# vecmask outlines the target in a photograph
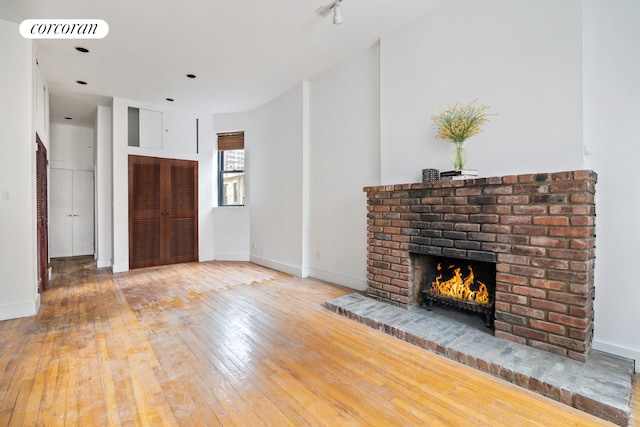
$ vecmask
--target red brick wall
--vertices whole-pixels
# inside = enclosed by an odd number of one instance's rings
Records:
[[[413,283],[409,252],[496,262],[495,335],[501,337],[583,361],[589,353],[593,327],[593,315],[595,240],[595,212],[594,195],[597,176],[594,172],[582,170],[556,173],[545,173],[416,184],[365,187],[368,199],[368,295],[408,309],[419,302],[419,289]]]

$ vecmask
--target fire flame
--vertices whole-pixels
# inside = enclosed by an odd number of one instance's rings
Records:
[[[489,294],[487,286],[482,282],[478,280],[478,289],[474,291],[470,288],[474,283],[474,273],[472,267],[468,266],[469,273],[467,277],[462,278],[461,268],[454,265],[449,265],[449,271],[453,271],[453,276],[451,279],[441,282],[443,275],[439,273],[433,282],[431,292],[437,295],[452,298],[474,302],[483,305],[489,304]],[[438,272],[442,271],[442,266],[440,262],[437,267]]]

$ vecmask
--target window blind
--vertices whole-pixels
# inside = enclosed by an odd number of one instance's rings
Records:
[[[236,132],[231,132],[217,133],[218,139],[218,151],[231,150],[239,150],[244,149],[244,131],[238,131]]]

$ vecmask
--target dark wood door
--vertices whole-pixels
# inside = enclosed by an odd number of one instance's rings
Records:
[[[45,290],[48,284],[48,267],[49,263],[48,248],[48,205],[47,152],[46,148],[37,134],[36,135],[37,152],[36,157],[36,187],[37,209],[38,274],[38,292]]]
[[[161,219],[164,211],[163,206],[164,190],[161,185],[162,181],[161,159],[148,157],[129,156],[128,178],[129,182],[129,258],[130,268],[137,268],[161,265],[162,261],[160,241],[161,235]]]
[[[197,233],[198,229],[197,218],[197,208],[198,204],[197,191],[197,181],[198,177],[197,162],[182,160],[170,160],[167,166],[170,175],[167,181],[167,187],[166,191],[170,196],[166,201],[167,210],[165,215],[168,231],[166,250],[166,263],[175,263],[188,262],[197,260]]]
[[[198,261],[197,243],[197,162],[191,161],[138,156],[130,155],[129,160],[129,257],[130,269],[183,262]]]

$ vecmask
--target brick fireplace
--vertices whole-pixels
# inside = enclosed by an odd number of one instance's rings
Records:
[[[422,304],[421,285],[414,277],[413,260],[420,254],[496,263],[494,336],[521,343],[580,361],[585,361],[590,350],[593,327],[595,236],[595,211],[594,196],[597,177],[593,171],[580,170],[565,172],[532,174],[427,183],[364,187],[368,200],[368,296],[408,309]]]

